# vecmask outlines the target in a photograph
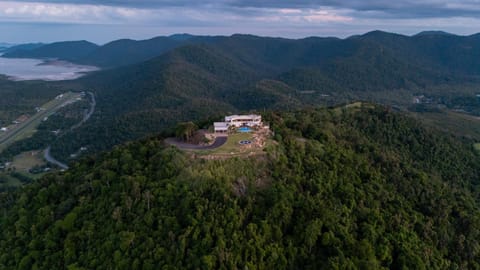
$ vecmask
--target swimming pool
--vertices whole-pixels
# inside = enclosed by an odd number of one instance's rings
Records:
[[[237,132],[246,133],[253,131],[248,127],[241,127],[237,129],[239,131]]]

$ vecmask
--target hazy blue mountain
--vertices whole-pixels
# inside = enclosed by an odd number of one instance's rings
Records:
[[[442,35],[446,36],[449,36],[454,35],[454,34],[443,31],[424,31],[420,32],[413,36],[433,36],[431,35],[438,36]]]
[[[365,42],[370,42],[391,51],[395,57],[433,71],[439,71],[451,73],[458,75],[471,76],[475,76],[480,75],[480,57],[480,41],[475,35],[469,36],[463,36],[449,35],[444,33],[426,32],[429,34],[416,35],[411,37],[402,35],[378,31],[373,31],[361,36],[356,36],[355,39]]]
[[[4,57],[17,58],[55,58],[81,64],[85,64],[108,68],[128,65],[142,62],[160,55],[189,41],[195,37],[187,34],[178,34],[167,37],[156,37],[151,39],[136,41],[138,40],[122,39],[113,41],[101,46],[85,41],[78,41],[58,42],[50,44],[27,44],[16,46],[6,51]]]
[[[321,66],[333,59],[341,59],[351,56],[361,48],[374,48],[385,51],[394,58],[426,70],[449,72],[470,76],[480,74],[480,70],[477,62],[480,43],[479,35],[465,36],[459,36],[437,31],[425,31],[413,36],[408,36],[378,31],[373,31],[362,35],[357,35],[345,39],[312,37],[298,40],[278,38],[261,37],[249,35],[217,36],[195,36],[187,34],[179,34],[166,37],[158,37],[140,41],[124,39],[114,41],[98,47],[92,44],[76,44],[81,48],[73,49],[71,43],[54,43],[32,50],[6,54],[6,57],[53,57],[73,61],[78,63],[94,65],[109,68],[139,63],[154,58],[181,46],[191,44],[208,44],[223,50],[248,64],[255,64],[260,72],[277,72],[300,66]]]
[[[98,48],[79,60],[80,63],[93,65],[103,67],[108,67],[123,66],[141,62],[160,55],[182,44],[187,39],[179,39],[167,37],[157,37],[152,39],[139,41],[126,39],[117,40],[106,44]]]
[[[28,43],[26,44],[20,44],[7,47],[4,51],[6,53],[12,53],[16,51],[27,51],[35,49],[45,45],[44,43]]]
[[[13,46],[14,46],[14,44],[6,43],[1,43],[0,41],[0,52],[3,52],[9,48]]]
[[[170,38],[175,40],[182,41],[188,40],[193,38],[196,36],[187,33],[184,33],[180,34],[175,34],[168,36]]]
[[[75,62],[85,57],[97,48],[98,48],[98,45],[87,41],[67,41],[63,42],[58,42],[44,45],[33,48],[23,49],[16,49],[12,51],[5,54],[4,57],[17,58],[37,58],[41,59],[48,58],[53,58],[57,59],[70,61]]]

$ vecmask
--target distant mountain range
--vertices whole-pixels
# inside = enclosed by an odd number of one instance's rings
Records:
[[[111,68],[139,63],[156,57],[181,46],[196,44],[218,45],[233,51],[229,52],[246,59],[250,59],[258,62],[255,57],[268,61],[269,69],[276,69],[298,64],[317,64],[321,61],[352,54],[360,47],[372,46],[381,49],[385,49],[385,53],[412,63],[438,68],[442,70],[462,69],[462,72],[475,73],[479,70],[477,65],[473,62],[477,61],[480,34],[468,36],[460,36],[440,31],[425,31],[412,36],[408,36],[378,31],[373,31],[362,35],[352,36],[346,39],[314,37],[296,40],[279,38],[258,37],[246,35],[220,36],[196,36],[185,34],[180,34],[137,41],[128,39],[116,40],[101,46],[85,41],[75,41],[59,42],[48,44],[27,44],[14,46],[5,51],[4,57],[19,58],[56,58],[82,64],[94,65],[105,68]]]
[[[50,44],[27,44],[15,46],[9,49],[4,55],[4,57],[13,58],[56,58],[69,61],[75,62],[85,57],[99,47],[98,45],[85,41],[68,41],[64,42],[58,42]]]
[[[27,44],[22,44],[9,46],[5,47],[5,52],[7,53],[11,53],[23,51],[29,51],[34,50],[45,45],[47,45],[43,43],[25,43]],[[6,55],[5,57],[7,57]]]
[[[215,36],[195,36],[183,34],[138,41],[132,40],[117,40],[101,46],[85,41],[76,41],[47,44],[30,44],[11,47],[4,57],[57,58],[81,64],[100,66],[102,70],[75,81],[54,83],[80,90],[90,89],[96,93],[98,103],[96,113],[82,128],[60,138],[52,147],[53,153],[64,160],[84,145],[92,151],[107,149],[116,144],[164,131],[180,121],[205,119],[229,113],[270,109],[288,110],[323,105],[332,105],[353,100],[365,100],[404,107],[411,107],[413,96],[426,95],[446,106],[480,115],[480,107],[476,95],[480,88],[480,34],[468,36],[459,36],[437,31],[426,31],[413,36],[407,36],[379,31],[373,31],[362,35],[357,35],[345,39],[312,37],[301,39],[272,38],[249,35]]]
[[[2,52],[8,48],[12,46],[13,46],[13,44],[5,43],[0,43],[0,52]]]
[[[174,35],[167,37],[158,37],[147,40],[135,41],[137,40],[124,39],[113,41],[102,46],[86,41],[73,41],[59,42],[48,44],[28,44],[15,46],[6,51],[3,57],[14,58],[54,58],[62,60],[70,61],[75,63],[93,65],[100,67],[108,68],[122,66],[141,62],[162,54],[187,42],[193,36],[185,34],[180,35]]]
[[[95,49],[78,63],[95,64],[110,68],[87,76],[68,85],[82,89],[94,89],[98,99],[98,111],[84,129],[62,138],[52,150],[64,158],[81,146],[88,145],[90,149],[104,149],[119,143],[162,131],[180,121],[202,119],[213,116],[244,111],[270,109],[293,109],[308,106],[331,105],[358,99],[404,106],[410,106],[413,96],[419,94],[433,94],[440,100],[453,100],[451,104],[472,104],[477,101],[470,85],[479,85],[480,67],[480,39],[478,35],[468,36],[447,35],[443,33],[426,32],[412,37],[378,31],[374,31],[366,34],[345,39],[312,37],[298,40],[241,35],[209,37],[183,36],[162,37],[144,41],[123,40],[110,43]]]

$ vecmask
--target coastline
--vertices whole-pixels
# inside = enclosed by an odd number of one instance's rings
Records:
[[[39,66],[53,66],[64,67],[73,68],[88,69],[92,71],[99,70],[99,68],[94,66],[84,65],[76,64],[68,61],[56,59],[33,59],[43,61],[40,63],[36,65]]]
[[[79,78],[86,75],[87,73],[100,70],[101,69],[95,66],[81,65],[62,60],[54,59],[43,59],[21,58],[8,58],[0,56],[0,74],[13,81],[39,80],[48,81],[52,81],[71,80]]]

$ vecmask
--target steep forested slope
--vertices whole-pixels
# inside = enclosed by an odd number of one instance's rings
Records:
[[[51,174],[19,191],[1,197],[3,214],[0,218],[0,266],[9,269],[286,269],[479,269],[480,232],[479,185],[480,162],[470,143],[425,128],[411,119],[390,112],[384,108],[368,105],[362,108],[356,107],[267,114],[279,143],[268,149],[265,157],[217,161],[195,160],[173,148],[165,147],[160,139],[152,139],[121,146],[99,157],[84,159],[64,174]]]
[[[367,41],[375,43],[385,48],[391,49],[399,57],[401,57],[410,62],[431,70],[439,70],[456,74],[479,76],[479,42],[478,35],[464,36],[458,36],[450,34],[434,32],[425,32],[411,37],[395,34],[378,31],[374,31],[363,35],[350,38],[363,42]]]
[[[88,90],[95,92],[97,103],[95,114],[85,125],[54,142],[53,149],[54,154],[64,160],[84,146],[93,151],[109,149],[113,145],[161,131],[179,121],[192,120],[237,110],[236,106],[242,108],[248,106],[249,97],[236,95],[232,92],[243,90],[248,84],[253,84],[255,75],[253,71],[246,68],[220,52],[210,50],[202,46],[187,46],[153,60],[134,66],[100,72],[81,80],[70,82],[51,83],[61,88],[82,91]],[[250,107],[263,103],[256,101]],[[229,101],[235,102],[234,106]]]
[[[268,93],[267,99],[256,99],[259,92],[252,91],[255,87],[255,82],[261,78],[256,75],[254,70],[235,59],[218,51],[202,45],[192,45],[179,48],[163,56],[135,66],[101,72],[93,75],[82,80],[82,85],[86,85],[96,92],[98,104],[96,112],[85,127],[68,136],[65,136],[53,146],[53,150],[62,157],[67,157],[82,146],[87,146],[92,150],[105,149],[119,143],[164,130],[179,121],[185,121],[196,120],[210,116],[219,116],[226,113],[257,108],[263,108],[275,106],[283,94],[275,92]]]
[[[115,67],[138,63],[145,61],[158,56],[182,44],[187,40],[178,40],[174,38],[166,37],[157,37],[152,39],[139,41],[124,39],[115,41],[105,44],[78,61],[80,63],[102,67]]]

